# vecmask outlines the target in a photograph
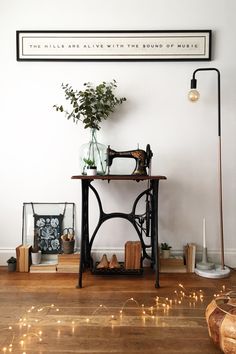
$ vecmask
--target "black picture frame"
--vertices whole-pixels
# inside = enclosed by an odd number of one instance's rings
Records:
[[[94,60],[98,61],[102,60],[131,61],[142,61],[146,60],[151,61],[207,61],[211,60],[211,44],[212,30],[170,30],[164,31],[146,30],[142,31],[138,30],[132,31],[50,31],[40,31],[18,30],[16,33],[16,45],[17,61],[87,61]]]
[[[55,215],[42,215],[34,214],[34,224],[35,236],[37,239],[37,244],[36,246],[41,250],[42,254],[56,254],[61,253],[61,238],[62,232],[63,214]]]

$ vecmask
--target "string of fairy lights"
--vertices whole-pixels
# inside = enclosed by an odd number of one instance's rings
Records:
[[[178,288],[174,292],[172,297],[166,297],[156,296],[153,300],[153,305],[149,306],[145,306],[132,297],[125,300],[121,307],[114,308],[110,308],[103,304],[99,304],[89,315],[76,315],[75,310],[73,315],[63,315],[63,308],[60,308],[53,304],[45,306],[32,306],[26,310],[20,318],[16,319],[15,323],[0,329],[0,332],[6,332],[4,343],[2,350],[3,353],[10,353],[17,349],[22,354],[29,354],[27,347],[35,340],[35,344],[43,343],[44,339],[43,326],[46,320],[51,326],[57,326],[57,337],[61,337],[64,326],[70,326],[72,335],[74,334],[77,326],[87,326],[97,324],[100,316],[102,318],[99,324],[114,326],[121,326],[127,324],[131,317],[135,319],[137,325],[159,326],[164,325],[164,320],[172,315],[170,311],[179,308],[184,305],[190,308],[202,307],[206,297],[203,290],[187,290],[182,284],[178,284]],[[214,295],[215,300],[225,297],[236,297],[236,293],[227,288],[223,284],[222,288]]]

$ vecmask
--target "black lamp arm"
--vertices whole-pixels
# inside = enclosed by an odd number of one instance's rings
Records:
[[[221,86],[220,75],[220,71],[216,68],[197,68],[193,73],[193,75],[191,81],[191,89],[196,89],[197,87],[197,81],[195,77],[197,72],[202,71],[214,71],[217,73],[218,83],[218,136],[221,136]]]

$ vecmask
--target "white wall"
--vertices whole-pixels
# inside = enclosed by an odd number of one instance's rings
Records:
[[[21,215],[23,202],[36,201],[49,202],[66,201],[75,202],[77,206],[78,237],[80,234],[80,183],[69,178],[75,174],[79,174],[78,152],[80,145],[88,140],[88,134],[81,125],[75,125],[53,110],[53,104],[64,102],[60,86],[62,82],[69,82],[76,88],[81,88],[84,82],[90,81],[95,84],[115,78],[118,83],[117,95],[126,96],[128,100],[111,119],[105,122],[99,134],[99,140],[117,150],[137,148],[137,141],[144,150],[149,142],[154,153],[153,164],[153,174],[167,175],[168,180],[160,183],[159,226],[160,240],[171,243],[174,250],[180,251],[186,242],[196,242],[200,247],[202,239],[202,217],[207,217],[207,245],[211,256],[216,257],[219,250],[219,226],[217,188],[217,125],[216,78],[214,73],[199,74],[199,87],[202,99],[197,105],[192,105],[186,98],[192,71],[198,67],[218,67],[222,72],[222,125],[225,245],[226,263],[235,266],[235,256],[236,202],[236,158],[235,83],[236,79],[235,60],[236,55],[235,22],[236,4],[234,0],[179,0],[122,0],[118,1],[104,0],[33,0],[0,0],[0,41],[1,45],[0,66],[1,73],[0,96],[0,149],[1,153],[0,212],[1,227],[0,250],[2,265],[21,240]],[[125,30],[146,30],[213,29],[213,62],[16,62],[15,30]],[[94,246],[96,250],[122,249],[125,240],[135,237],[131,226],[120,219],[103,226]],[[112,211],[129,210],[131,197],[141,188],[139,184],[119,186],[126,196],[125,202],[118,189],[119,184],[99,182],[98,187],[104,195],[105,209]]]

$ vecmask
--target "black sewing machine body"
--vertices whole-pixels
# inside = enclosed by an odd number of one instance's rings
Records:
[[[141,149],[132,150],[128,151],[116,151],[112,149],[108,145],[107,153],[107,157],[108,175],[109,173],[109,168],[112,164],[114,158],[131,158],[135,159],[136,163],[136,164],[135,168],[131,175],[147,175],[147,168],[149,168],[152,156],[153,156],[152,152],[150,148],[150,145],[148,144],[145,151]]]

